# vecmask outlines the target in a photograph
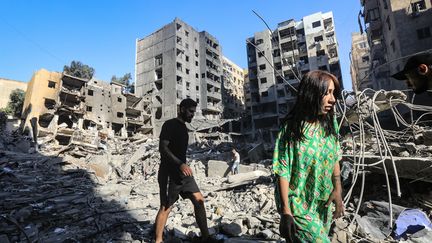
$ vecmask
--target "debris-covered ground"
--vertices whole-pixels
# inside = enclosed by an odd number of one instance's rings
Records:
[[[41,139],[38,153],[31,145],[30,140],[15,134],[2,137],[0,167],[0,209],[0,242],[61,242],[66,241],[89,242],[119,242],[151,242],[154,219],[159,206],[159,191],[156,176],[159,163],[158,141],[147,137],[136,137],[129,139],[107,139],[105,146],[99,148],[82,142],[76,142],[66,146],[56,145],[55,141],[47,138]],[[262,165],[255,165],[261,170],[253,173],[254,167],[249,165],[250,173],[243,173],[230,178],[229,182],[221,176],[206,177],[207,162],[209,158],[222,158],[226,161],[211,160],[213,173],[224,173],[228,166],[226,162],[229,147],[226,143],[207,147],[202,145],[193,147],[199,152],[189,151],[191,164],[198,182],[206,198],[206,206],[209,225],[211,232],[221,239],[236,237],[255,239],[277,239],[277,220],[269,174]],[[166,234],[168,238],[186,241],[199,233],[193,214],[193,208],[189,201],[180,199],[175,205],[168,221]]]
[[[17,134],[4,134],[0,139],[0,242],[151,242],[154,219],[159,206],[159,191],[157,181],[157,172],[159,164],[158,140],[142,135],[137,135],[128,139],[114,138],[94,139],[98,137],[77,132],[69,145],[59,145],[53,137],[45,136],[38,139],[39,149],[35,149],[30,139]],[[207,217],[211,233],[217,238],[229,242],[283,242],[278,233],[279,216],[276,211],[273,195],[273,184],[270,172],[271,161],[260,145],[234,142],[226,138],[227,134],[217,134],[211,138],[198,138],[188,151],[189,161],[197,181],[206,199]],[[393,223],[405,208],[419,209],[414,220],[420,220],[422,214],[430,219],[432,212],[432,195],[430,183],[410,180],[400,180],[402,196],[397,198],[394,187],[389,189],[384,178],[368,170],[364,173],[367,179],[363,188],[360,183],[351,188],[353,173],[348,170],[345,182],[345,193],[349,192],[351,196],[347,200],[346,214],[344,218],[336,220],[331,234],[333,242],[390,242],[399,237],[389,226],[388,188],[393,196]],[[167,242],[189,242],[199,231],[194,218],[193,207],[189,201],[180,199],[174,206],[167,223],[166,232]],[[245,159],[238,175],[227,177],[230,146],[234,143]],[[427,227],[413,235],[407,234],[403,235],[410,242],[431,242],[432,231]],[[347,139],[343,144],[347,155],[356,145]],[[409,151],[409,144],[404,144],[400,151]],[[243,165],[258,158],[260,163]],[[399,148],[393,143],[392,148]]]

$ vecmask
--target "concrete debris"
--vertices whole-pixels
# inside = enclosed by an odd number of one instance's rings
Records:
[[[223,177],[227,177],[230,173],[232,164],[228,163],[226,162],[228,161],[209,160],[208,163],[208,176],[211,177],[218,177],[216,176]],[[239,173],[245,173],[254,171],[258,169],[265,170],[265,169],[262,165],[258,164],[250,164],[246,165],[240,164],[239,169]]]
[[[399,104],[404,102],[407,98],[406,94],[401,91],[397,90],[393,90],[389,91],[385,91],[379,92],[377,96],[374,101],[371,97],[364,96],[358,99],[357,103],[353,104],[353,109],[348,109],[346,116],[347,120],[351,123],[357,123],[359,120],[359,116],[363,116],[366,117],[371,116],[372,110],[374,110],[377,112],[381,112],[389,109]]]
[[[30,137],[24,137],[16,133],[0,137],[0,242],[62,242],[66,241],[85,242],[151,242],[153,234],[153,223],[159,207],[159,191],[157,176],[160,159],[158,148],[158,140],[142,134],[125,137],[111,136],[100,131],[71,131],[66,127],[54,134],[45,133],[43,137],[39,137],[36,145]],[[196,140],[188,149],[189,164],[206,200],[207,219],[210,231],[215,238],[229,242],[282,242],[278,228],[280,217],[276,210],[273,179],[271,175],[271,158],[263,144],[254,145],[236,140],[223,133],[214,133],[209,135],[195,134]],[[388,205],[384,201],[368,205],[351,225],[348,218],[336,220],[331,242],[352,242],[356,234],[368,239],[388,239],[389,232],[386,227],[387,218],[378,205]],[[200,233],[195,221],[193,209],[188,200],[180,199],[173,207],[166,228],[166,242],[189,242]],[[229,175],[230,150],[234,146],[241,155],[240,174]],[[421,144],[412,142],[404,144],[393,144],[394,149],[400,152],[425,151]],[[422,194],[413,194],[424,207],[432,208],[431,196]],[[348,181],[353,168],[348,161],[343,167],[343,179]],[[420,170],[428,162],[422,163],[409,162],[413,172],[422,175]],[[58,136],[60,131],[71,138],[63,145],[53,136]],[[414,242],[422,242],[422,236],[408,238]],[[347,208],[348,213],[355,211],[352,206]],[[345,141],[343,145],[349,145],[350,141]],[[425,237],[431,233],[424,231]]]
[[[39,152],[34,151],[31,139],[16,134],[7,138],[1,136],[0,167],[0,236],[1,242],[39,241],[43,242],[86,241],[94,242],[125,241],[150,242],[152,238],[153,223],[159,206],[159,190],[157,180],[157,172],[160,161],[158,149],[158,140],[140,134],[127,138],[104,136],[99,132],[91,131],[69,132],[69,130],[61,130],[66,134],[72,135],[72,139],[63,145],[58,143],[53,134],[38,138]],[[272,194],[272,185],[269,170],[269,164],[245,164],[248,160],[243,160],[239,174],[225,179],[222,172],[228,168],[229,154],[233,142],[226,143],[212,137],[210,141],[202,136],[189,152],[190,165],[205,197],[210,231],[219,238],[227,240],[233,237],[240,237],[246,239],[279,239],[277,225],[272,221],[277,215]],[[174,206],[166,228],[168,241],[188,242],[193,237],[199,234],[190,202],[180,199]],[[246,159],[250,145],[235,145]],[[258,179],[267,176],[267,181]],[[215,190],[224,187],[223,192]],[[208,157],[218,159],[208,161]],[[253,181],[259,183],[252,186]]]

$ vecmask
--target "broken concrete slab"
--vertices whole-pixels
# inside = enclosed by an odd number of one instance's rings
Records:
[[[213,160],[209,160],[207,164],[207,176],[210,177],[214,177],[218,176],[220,177],[224,177],[228,176],[231,172],[231,163],[225,162],[227,161]],[[258,169],[257,167],[253,166],[240,164],[239,167],[239,173],[245,173],[254,171]],[[264,169],[260,168],[258,168],[262,170]]]
[[[263,177],[270,176],[270,172],[268,172],[260,170],[255,170],[257,171],[253,171],[245,173],[233,175],[229,175],[228,178],[227,182],[230,184],[233,184],[247,182],[255,180],[261,177]]]
[[[432,158],[412,157],[398,157],[394,156],[393,158],[398,172],[398,177],[404,178],[423,181],[432,183]],[[381,156],[371,155],[364,155],[364,160],[365,164],[372,164],[377,162],[381,160]],[[385,161],[386,166],[390,175],[394,175],[393,166],[390,158],[386,158]],[[383,173],[381,165],[371,167],[367,167],[368,169],[378,173]],[[353,160],[353,156],[344,154],[343,157],[344,160]]]

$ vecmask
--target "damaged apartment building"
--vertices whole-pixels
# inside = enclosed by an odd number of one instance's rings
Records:
[[[382,89],[387,90],[403,90],[407,89],[406,83],[394,80],[391,75],[402,69],[406,61],[411,55],[423,51],[432,49],[432,2],[425,0],[388,0],[384,1],[372,0],[360,0],[362,7],[361,15],[364,21],[365,31],[370,49],[370,58],[369,71],[373,89],[378,90]]]
[[[136,41],[135,89],[137,97],[148,97],[152,104],[151,109],[151,118],[153,126],[153,135],[158,136],[163,122],[177,116],[179,103],[182,99],[190,98],[198,102],[196,115],[191,126],[197,129],[213,126],[209,123],[220,121],[223,113],[222,94],[222,74],[223,70],[221,48],[217,39],[205,31],[198,32],[180,19],[176,18],[172,22],[146,37]]]
[[[391,75],[402,69],[410,56],[426,51],[432,52],[432,2],[427,0],[388,0],[384,1],[372,0],[360,0],[362,7],[360,16],[363,17],[366,36],[370,49],[370,59],[368,72],[371,85],[374,90],[402,90],[406,91],[409,98],[414,104],[425,105],[432,105],[432,99],[429,92],[422,94],[413,94],[407,86],[405,82],[393,79]],[[393,120],[392,112],[388,111],[379,115],[387,124],[391,124]],[[405,116],[411,116],[410,112],[402,107],[398,107],[400,113]],[[421,116],[423,112],[414,111],[414,117]],[[361,31],[364,26],[360,26]]]
[[[71,76],[65,73],[53,72],[42,69],[35,73],[29,83],[23,107],[24,129],[32,130],[32,123],[37,125],[37,135],[41,137],[49,135],[53,135],[60,144],[68,144],[78,131],[93,131],[99,133],[103,133],[107,136],[117,136],[126,137],[136,133],[151,133],[150,115],[146,112],[149,108],[149,102],[145,100],[124,92],[124,85],[115,83],[109,84],[99,80],[94,79],[88,80]]]
[[[223,62],[223,77],[222,95],[224,108],[223,117],[227,119],[233,119],[240,118],[245,110],[244,82],[244,70],[233,62],[224,56],[222,60]]]
[[[245,93],[244,89],[245,83],[245,70],[240,67],[226,57],[224,55],[222,59],[223,65],[222,87],[223,113],[223,118],[232,120],[228,123],[226,131],[233,132],[244,134],[251,129],[246,126],[250,125],[250,118],[249,120],[246,113],[245,102]]]
[[[367,40],[367,35],[364,33],[352,33],[351,36],[352,43],[351,44],[350,67],[350,70],[352,85],[354,92],[362,91],[368,88],[373,88],[372,84],[369,77],[369,71],[370,57],[369,52],[370,54],[369,46]]]
[[[332,12],[323,13],[319,12],[305,17],[299,22],[292,19],[279,23],[277,29],[273,31],[267,30],[257,32],[251,37],[246,40],[248,60],[248,76],[249,80],[246,104],[251,115],[252,129],[255,137],[261,138],[268,142],[272,142],[276,137],[281,120],[288,114],[295,102],[296,91],[291,87],[297,88],[303,74],[313,70],[326,70],[338,77],[342,86],[341,73],[334,21]]]

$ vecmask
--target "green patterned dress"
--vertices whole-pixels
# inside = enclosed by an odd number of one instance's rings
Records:
[[[289,206],[293,215],[297,228],[297,237],[303,242],[330,242],[328,236],[332,218],[333,207],[324,207],[333,189],[332,175],[335,163],[339,161],[341,157],[340,148],[337,138],[333,135],[326,137],[324,129],[318,122],[314,123],[306,123],[304,130],[305,139],[299,142],[295,143],[288,139],[284,140],[286,127],[282,128],[276,141],[273,159],[273,170],[276,176],[286,178],[289,184]],[[281,209],[278,184],[276,181],[275,197],[278,210]],[[335,126],[337,126],[335,119]]]

